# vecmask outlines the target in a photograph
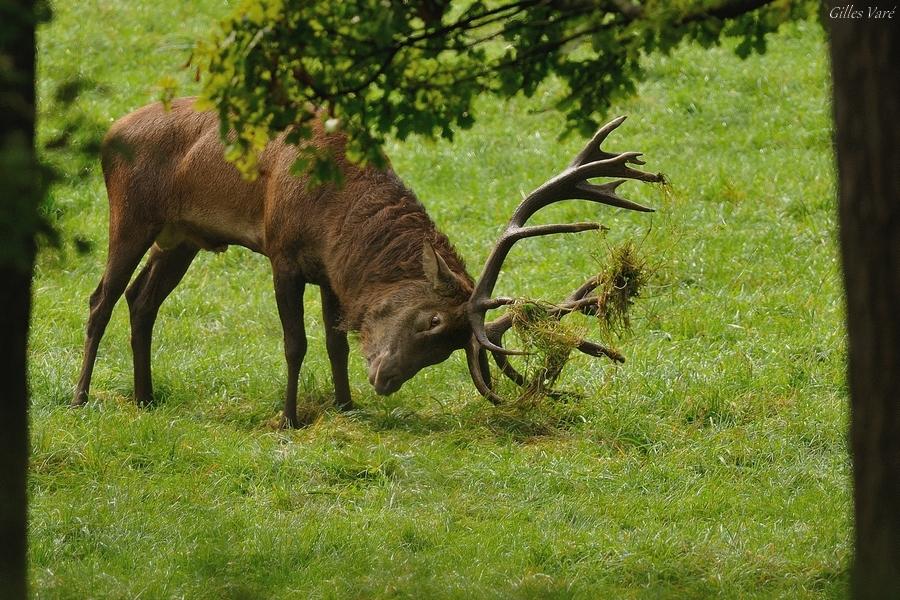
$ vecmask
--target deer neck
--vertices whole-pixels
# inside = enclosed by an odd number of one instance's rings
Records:
[[[358,330],[370,305],[385,294],[391,294],[409,284],[423,281],[422,255],[423,243],[427,240],[444,259],[452,270],[468,282],[472,281],[463,263],[444,234],[438,231],[418,199],[391,173],[383,174],[381,185],[371,185],[359,195],[352,185],[344,191],[352,196],[347,203],[348,209],[341,222],[333,229],[329,251],[329,281],[344,310],[345,325],[352,331]]]

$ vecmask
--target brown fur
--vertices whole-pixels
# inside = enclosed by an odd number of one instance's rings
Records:
[[[427,240],[453,271],[463,277],[469,286],[460,288],[459,302],[466,301],[472,290],[472,279],[467,273],[463,262],[445,235],[438,230],[415,195],[391,172],[374,172],[366,179],[366,183],[378,185],[375,191],[364,194],[351,203],[331,245],[333,256],[329,272],[336,274],[332,285],[345,293],[349,330],[359,330],[370,292],[392,283],[423,278],[421,259],[423,243]]]
[[[327,339],[338,404],[351,406],[346,370],[346,328],[363,331],[364,340],[385,340],[379,348],[363,348],[376,371],[369,376],[377,388],[392,389],[425,364],[431,364],[462,344],[467,335],[464,306],[474,286],[461,258],[428,216],[423,205],[390,168],[382,170],[354,165],[343,157],[344,137],[326,133],[317,123],[312,143],[334,154],[346,181],[340,188],[328,183],[309,193],[307,179],[289,174],[297,152],[280,137],[269,144],[259,159],[260,175],[254,182],[243,180],[234,166],[224,161],[217,116],[193,110],[193,98],[175,100],[168,112],[158,103],[137,110],[114,123],[103,144],[102,163],[110,203],[109,256],[104,276],[92,297],[84,361],[74,403],[86,402],[97,347],[115,302],[121,295],[141,257],[152,247],[149,262],[126,292],[131,314],[136,400],[150,402],[150,341],[158,307],[180,280],[199,249],[219,251],[235,243],[267,256],[272,263],[278,307],[284,329],[289,378],[284,418],[295,423],[296,380],[306,347],[302,318],[302,293],[306,282],[322,287]],[[391,338],[390,325],[419,323],[428,310],[441,317],[440,336],[429,338],[431,345],[413,347]],[[422,268],[430,246],[451,272],[440,274],[441,281],[429,281]],[[390,299],[412,305],[420,314],[392,312]],[[385,322],[373,323],[375,313]]]

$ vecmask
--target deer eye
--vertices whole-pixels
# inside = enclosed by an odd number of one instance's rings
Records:
[[[433,329],[439,326],[442,322],[440,315],[435,314],[431,317],[429,325],[429,329]]]

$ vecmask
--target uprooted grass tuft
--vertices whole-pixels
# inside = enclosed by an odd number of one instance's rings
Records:
[[[610,250],[610,264],[599,276],[596,316],[604,322],[608,332],[622,332],[631,328],[629,310],[642,289],[648,282],[650,275],[646,260],[640,255],[633,241],[628,241]]]
[[[522,300],[509,306],[513,330],[529,355],[524,374],[526,382],[516,403],[531,402],[536,397],[568,398],[572,395],[553,389],[572,353],[585,339],[587,327],[562,320],[553,313],[556,306],[545,302]],[[630,329],[630,308],[651,276],[646,261],[631,240],[610,249],[608,265],[595,278],[597,284],[594,295],[588,297],[596,299],[581,309],[585,314],[596,316],[605,334],[620,334]]]
[[[544,396],[550,394],[573,350],[584,338],[584,328],[577,328],[570,322],[564,322],[553,316],[552,312],[553,306],[548,303],[524,300],[511,305],[512,327],[524,349],[530,353],[524,373],[527,383],[523,388],[519,401],[529,399],[533,396]]]

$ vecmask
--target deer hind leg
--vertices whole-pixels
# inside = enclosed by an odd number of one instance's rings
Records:
[[[324,284],[321,288],[321,295],[326,338],[326,347],[330,363],[335,394],[335,405],[342,410],[352,410],[354,406],[351,397],[348,373],[348,362],[349,348],[346,331],[341,328],[341,313],[339,301],[331,289]]]
[[[130,312],[131,334],[131,343],[133,356],[135,401],[139,405],[148,405],[153,399],[153,390],[151,372],[151,355],[152,331],[160,306],[182,279],[200,248],[190,243],[183,243],[165,251],[154,245],[147,263],[125,293]]]
[[[108,257],[104,273],[98,286],[90,298],[90,307],[82,367],[72,402],[73,406],[82,405],[87,401],[91,378],[98,347],[111,315],[114,306],[124,291],[136,267],[152,243],[157,230],[135,227],[133,232],[127,227],[119,227],[111,225]]]
[[[277,306],[284,333],[284,349],[287,366],[287,382],[283,415],[285,424],[290,427],[297,427],[299,423],[297,417],[297,394],[299,373],[307,348],[307,343],[303,318],[303,296],[306,282],[302,274],[291,270],[281,270],[273,265],[274,275],[274,283]]]

